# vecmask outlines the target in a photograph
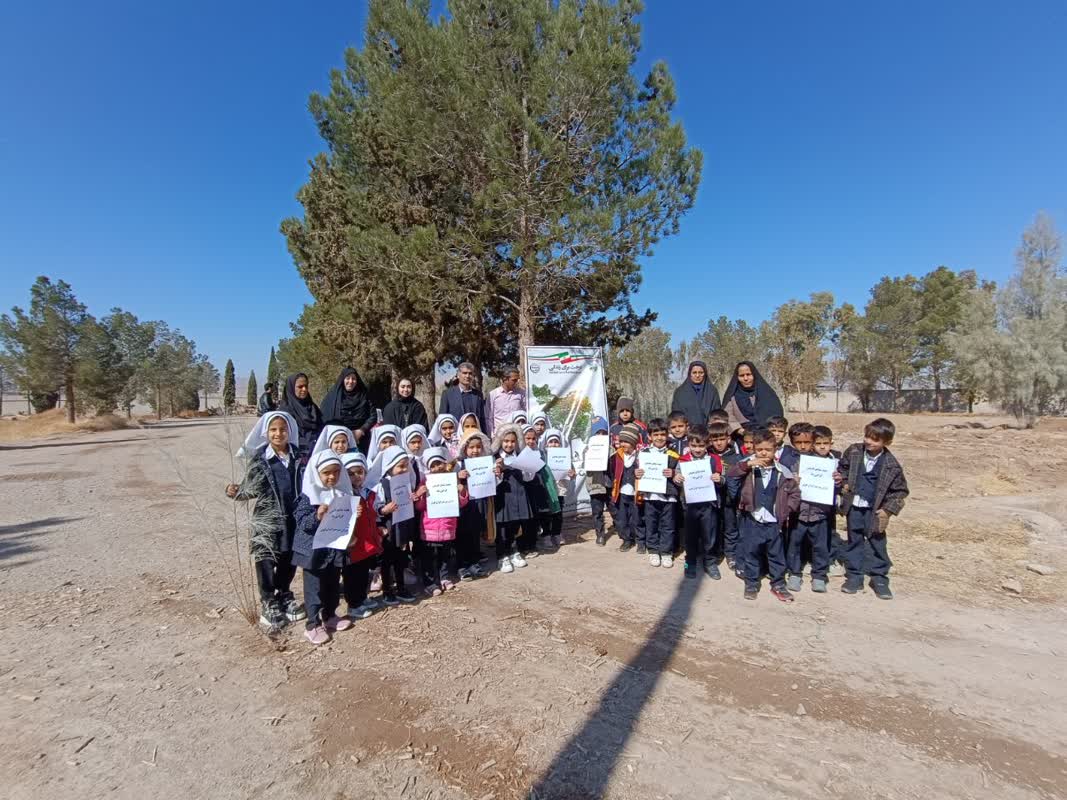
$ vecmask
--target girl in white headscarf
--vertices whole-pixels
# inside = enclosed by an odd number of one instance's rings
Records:
[[[382,453],[380,463],[380,477],[373,491],[375,496],[374,504],[381,526],[385,528],[381,566],[383,601],[386,605],[395,606],[402,602],[408,603],[415,602],[416,598],[406,587],[404,572],[409,563],[411,546],[419,538],[419,521],[412,504],[412,515],[406,519],[396,519],[402,509],[396,498],[397,489],[402,486],[413,501],[418,499],[420,492],[425,492],[425,486],[411,493],[411,458],[400,446],[392,446]]]
[[[312,456],[323,450],[329,449],[340,455],[357,449],[356,439],[351,430],[339,425],[326,425],[319,435],[311,453]]]
[[[320,524],[336,501],[348,501],[351,509],[352,486],[340,456],[331,450],[324,450],[312,457],[306,470],[302,492],[294,513],[296,528],[293,544],[293,563],[303,569],[304,596],[308,614],[305,635],[312,644],[318,646],[328,642],[333,632],[347,630],[353,622],[336,614],[340,598],[340,570],[349,563],[347,550],[327,547],[314,548],[314,538]]]
[[[457,446],[458,448],[459,434],[459,423],[455,416],[447,413],[438,415],[430,432],[428,439],[431,446],[438,447],[442,446],[447,448],[454,459]]]

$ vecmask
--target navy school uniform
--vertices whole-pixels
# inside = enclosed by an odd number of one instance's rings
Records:
[[[627,466],[617,451],[610,455],[608,464],[607,479],[612,493],[617,470],[621,467],[620,492],[617,497],[612,496],[611,512],[614,526],[620,539],[624,542],[644,544],[645,530],[643,525],[639,525],[639,506],[637,500],[635,472],[638,464],[636,454],[634,454],[633,463]],[[621,491],[622,487],[630,487],[634,492],[628,493]]]
[[[787,504],[777,503],[780,490],[784,490],[787,498],[791,494],[799,505],[799,493],[790,474],[783,473],[784,468],[775,466],[765,482],[762,470],[755,468],[748,470],[736,467],[731,469],[729,480],[730,490],[744,507],[739,509],[739,522],[740,534],[738,560],[741,564],[745,578],[746,590],[758,590],[762,581],[764,557],[772,588],[782,588],[785,584],[786,565],[782,539],[783,517],[787,520],[790,510]],[[760,508],[775,516],[774,522],[761,522],[753,516]],[[743,495],[751,490],[751,506]],[[793,483],[790,488],[786,481]]]
[[[375,492],[375,509],[379,519],[379,526],[385,529],[382,542],[381,569],[383,592],[389,598],[405,588],[404,571],[409,562],[408,548],[420,539],[419,535],[420,525],[418,511],[410,519],[394,523],[391,514],[383,514],[381,509],[392,501],[392,481],[410,482],[410,477],[406,472],[398,476],[383,476],[380,484],[381,492]],[[413,458],[410,463],[415,463]]]
[[[842,456],[839,471],[845,476],[845,487],[842,492],[842,511],[846,516],[848,541],[845,553],[845,566],[849,579],[861,578],[865,574],[870,577],[872,584],[888,586],[891,561],[888,555],[886,533],[878,531],[877,510],[883,510],[895,515],[901,511],[909,491],[902,467],[887,447],[868,470],[866,466],[864,444],[856,444],[849,447]],[[866,507],[856,506],[856,497],[863,498]]]
[[[836,509],[835,505],[822,505],[801,500],[800,509],[789,535],[786,555],[788,571],[791,575],[800,576],[802,573],[805,551],[809,551],[812,567],[811,576],[813,580],[827,580],[830,559],[830,532]]]
[[[723,500],[721,510],[721,522],[723,554],[727,560],[737,561],[738,544],[740,535],[737,506],[739,498],[729,489],[729,483],[724,481],[722,485],[723,491]],[[747,457],[732,449],[723,454],[719,454],[722,460],[724,473]]]
[[[724,484],[716,484],[718,500],[700,503],[690,503],[685,497],[685,489],[683,484],[682,490],[685,524],[685,551],[687,564],[694,566],[715,563],[721,516],[720,509],[724,492]],[[712,473],[722,473],[723,469],[720,457],[709,451],[706,457],[712,462]]]
[[[347,550],[328,548],[313,548],[313,539],[319,525],[317,506],[312,504],[306,495],[301,494],[294,513],[296,523],[293,544],[293,564],[302,568],[303,576],[304,599],[307,612],[307,627],[311,629],[335,616],[340,599],[340,572],[349,562]]]
[[[495,520],[497,524],[496,547],[497,558],[501,559],[511,555],[520,527],[532,518],[531,510],[525,482],[521,471],[505,466],[497,490],[495,506]]]
[[[684,546],[685,540],[685,514],[682,503],[677,503],[675,509],[675,530],[672,550],[676,553]],[[680,458],[689,453],[688,437],[684,436],[679,438],[670,435],[668,439],[668,448],[676,453]]]
[[[647,493],[642,493],[644,512],[644,542],[650,554],[668,555],[673,553],[675,545],[676,517],[679,508],[678,497],[678,487],[670,477],[666,481],[666,491],[663,495]],[[665,451],[668,455],[668,470],[678,470],[678,457],[668,447]]]
[[[460,514],[457,526],[456,547],[457,563],[460,568],[468,568],[478,563],[481,556],[481,540],[487,529],[488,498],[475,499],[471,498],[468,503],[460,508]],[[464,470],[464,461],[460,460],[456,465],[456,472]]]

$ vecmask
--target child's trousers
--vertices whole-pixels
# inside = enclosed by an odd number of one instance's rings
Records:
[[[872,584],[889,585],[889,571],[892,565],[887,549],[887,539],[885,533],[878,533],[876,520],[872,519],[876,512],[870,508],[851,508],[847,516],[847,543],[844,555],[847,578],[861,578],[865,574],[870,576]],[[876,533],[868,534],[869,527],[874,529]]]
[[[605,534],[605,525],[604,514],[607,503],[607,495],[590,495],[590,502],[593,525],[597,538],[604,538]]]
[[[634,496],[621,494],[612,511],[613,515],[614,526],[620,538],[625,542],[632,544],[637,540],[638,530],[638,507]]]
[[[511,521],[497,524],[496,538],[495,542],[497,559],[501,559],[512,554],[519,529],[525,523],[518,521]]]
[[[719,515],[719,508],[711,502],[688,504],[685,509],[685,551],[687,564],[695,567],[703,563],[710,563],[714,561],[718,537]]]
[[[459,567],[464,568],[472,567],[480,561],[481,553],[481,547],[480,542],[482,530],[471,521],[461,518],[457,530],[455,545],[456,556]]]
[[[456,571],[455,548],[451,542],[424,542],[422,550],[422,573],[430,583],[428,585],[439,585],[444,581],[452,581]]]
[[[675,516],[677,503],[655,500],[646,500],[644,504],[645,512],[645,542],[647,550],[651,554],[669,555],[673,553],[675,532]]]
[[[381,556],[381,572],[383,592],[386,596],[392,596],[398,591],[405,588],[405,580],[404,571],[408,563],[408,555],[405,549],[399,547],[387,537],[383,542],[383,552]]]
[[[764,523],[758,522],[746,513],[739,514],[740,532],[738,559],[743,565],[746,588],[758,591],[762,581],[764,557],[767,564],[767,570],[772,588],[784,587],[786,566],[779,523]]]
[[[364,559],[363,561],[346,564],[341,571],[344,597],[349,610],[359,607],[366,601],[368,593],[370,577],[370,566],[373,559]]]
[[[340,568],[332,565],[315,570],[303,569],[303,583],[304,597],[307,614],[307,629],[313,628],[335,616],[340,597]]]
[[[816,522],[798,521],[789,538],[787,554],[787,564],[789,573],[798,576],[802,574],[803,564],[803,547],[805,542],[810,543],[812,568],[811,575],[813,580],[827,580],[829,564],[829,553],[827,547],[828,538],[827,531],[829,524],[827,518]]]
[[[267,558],[255,562],[257,580],[261,601],[279,600],[284,603],[293,598],[290,587],[297,568],[291,564],[291,553],[277,553],[277,558]]]
[[[738,557],[738,550],[740,534],[738,523],[738,513],[735,505],[725,504],[722,510],[722,526],[724,555],[728,560],[732,559],[736,561]]]

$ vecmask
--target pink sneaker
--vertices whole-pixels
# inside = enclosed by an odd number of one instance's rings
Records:
[[[305,636],[309,642],[316,646],[325,644],[330,641],[330,636],[326,628],[322,625],[305,630]]]
[[[456,585],[453,581],[445,580],[441,582],[441,587],[443,591],[451,590],[456,588]]]
[[[380,570],[375,570],[370,584],[369,591],[373,592],[382,591],[382,579]]]
[[[345,631],[353,627],[353,623],[348,618],[344,617],[333,616],[325,623],[325,627],[328,632]]]

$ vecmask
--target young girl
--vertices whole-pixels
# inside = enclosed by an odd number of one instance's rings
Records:
[[[447,517],[431,519],[426,512],[426,493],[416,502],[416,507],[422,514],[422,574],[428,578],[424,589],[429,596],[436,596],[455,587],[456,560],[455,543],[459,517]],[[426,452],[426,465],[431,475],[448,472],[449,455],[444,448],[432,448]],[[460,485],[458,493],[460,511],[468,504],[467,487]]]
[[[332,501],[339,496],[352,495],[352,487],[339,455],[329,450],[323,450],[313,458],[305,472],[303,490],[294,512],[296,526],[293,544],[293,563],[302,568],[304,595],[307,606],[306,638],[315,646],[329,642],[331,632],[347,630],[353,623],[346,618],[338,617],[336,612],[340,597],[340,571],[348,562],[348,551],[324,547],[314,548],[314,536]]]
[[[525,410],[517,410],[512,412],[509,418],[509,423],[524,426],[528,423],[528,416]]]
[[[456,538],[456,551],[460,581],[468,581],[486,576],[479,562],[481,554],[480,542],[487,529],[488,498],[470,499],[461,509]],[[478,430],[467,434],[461,441],[455,466],[458,479],[465,490],[469,474],[465,465],[466,459],[489,456],[491,443],[488,436]]]
[[[421,462],[422,454],[428,445],[426,428],[420,424],[413,424],[404,428],[402,432],[402,439],[403,445],[410,456],[415,460]]]
[[[382,479],[374,489],[375,499],[374,504],[378,517],[378,525],[383,528],[381,567],[384,600],[385,605],[396,606],[401,602],[412,603],[416,599],[406,587],[404,572],[408,562],[410,545],[418,538],[419,530],[418,516],[414,515],[406,520],[394,521],[393,516],[399,507],[393,499],[393,488],[402,482],[410,485],[410,458],[399,446],[392,446],[382,454]],[[411,497],[416,502],[426,491],[422,485]]]
[[[435,447],[445,447],[450,452],[450,458],[454,458],[458,447],[458,433],[459,427],[457,419],[452,414],[440,414],[435,421],[428,438],[429,444]]]
[[[470,432],[476,432],[481,430],[479,421],[477,415],[468,411],[460,417],[459,422],[460,432],[459,436],[461,438]]]
[[[542,412],[539,412],[534,414],[530,420],[530,424],[533,426],[539,440],[541,438],[547,428],[548,422],[548,418],[546,414]]]
[[[546,465],[541,472],[541,477],[548,491],[550,501],[555,498],[554,510],[541,518],[541,535],[547,537],[552,548],[558,549],[562,545],[563,506],[569,483],[578,475],[572,466],[559,480],[547,465],[547,455],[544,451],[548,448],[562,448],[564,437],[562,430],[549,427],[541,438],[542,454],[546,461]]]
[[[539,557],[538,542],[542,535],[546,535],[545,520],[552,512],[553,506],[543,474],[545,467],[534,473],[524,473],[523,478],[531,515],[528,520],[522,524],[522,530],[517,542],[519,551],[526,560]],[[521,428],[523,440],[523,449],[539,450],[539,437],[533,425],[526,425]],[[549,482],[554,483],[549,472]],[[558,498],[555,507],[558,511]]]
[[[398,426],[389,424],[375,426],[371,431],[371,438],[368,453],[368,458],[372,460],[389,448],[400,443],[401,439],[401,430]]]
[[[273,630],[306,617],[304,609],[295,599],[289,588],[296,571],[292,563],[292,546],[295,527],[294,512],[299,494],[297,455],[294,445],[299,434],[296,421],[287,413],[275,410],[260,418],[237,455],[249,459],[246,473],[240,485],[228,484],[225,493],[236,501],[256,500],[252,514],[250,548],[255,567],[261,602],[260,624]]]
[[[310,455],[315,456],[318,452],[328,449],[339,455],[358,449],[355,438],[350,430],[338,425],[327,425],[320,434]]]
[[[529,502],[526,493],[526,478],[535,476],[526,476],[520,471],[510,466],[519,453],[522,431],[518,425],[506,424],[496,430],[492,444],[497,459],[495,467],[498,483],[495,505],[495,520],[497,525],[496,548],[500,572],[511,573],[515,567],[524,567],[528,564],[519,551],[513,552],[519,528],[531,518]]]
[[[347,617],[353,622],[367,618],[378,608],[377,602],[368,598],[370,571],[377,555],[381,553],[381,536],[374,509],[374,493],[364,485],[367,472],[367,458],[359,452],[345,454],[341,457],[355,494],[359,499],[359,509],[355,530],[348,549],[349,563],[342,568],[343,589],[348,609]]]
[[[597,545],[602,547],[606,545],[607,538],[605,528],[604,511],[609,505],[612,482],[607,471],[590,471],[586,472],[583,468],[590,500],[590,505]],[[609,436],[609,426],[607,420],[597,415],[591,421],[590,436]]]

